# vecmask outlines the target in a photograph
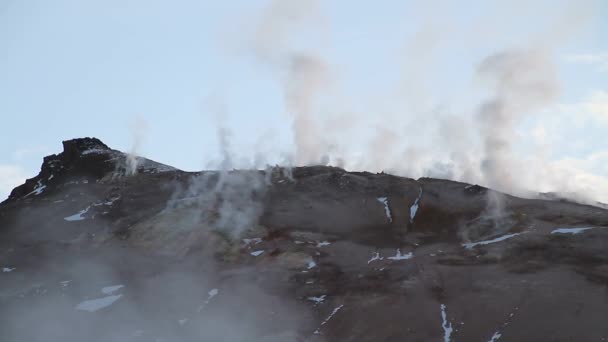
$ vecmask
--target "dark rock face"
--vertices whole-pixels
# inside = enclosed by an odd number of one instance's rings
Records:
[[[142,158],[129,157],[94,138],[67,140],[62,153],[44,158],[40,174],[14,190],[0,208],[0,329],[7,341],[55,340],[60,341],[436,341],[600,341],[608,338],[608,291],[608,210],[562,201],[524,199],[501,194],[480,186],[427,178],[416,180],[384,174],[350,172],[334,167],[269,168],[263,171],[209,171],[188,173]],[[501,202],[501,211],[487,209],[489,196]]]
[[[107,163],[111,156],[113,151],[107,146],[99,140],[95,138],[82,138],[65,141],[63,141],[63,152],[57,155],[53,154],[44,158],[40,173],[35,177],[27,180],[26,183],[14,189],[9,196],[8,200],[13,200],[30,195],[36,195],[35,190],[43,186],[55,183],[65,175],[72,176],[85,176],[94,178],[102,176],[113,169],[113,164]]]

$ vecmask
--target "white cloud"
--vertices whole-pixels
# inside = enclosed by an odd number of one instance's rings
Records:
[[[608,90],[598,89],[590,92],[578,102],[563,104],[558,104],[544,111],[533,120],[526,130],[521,132],[522,138],[529,137],[532,145],[524,146],[524,150],[527,155],[522,161],[523,165],[520,175],[520,180],[527,188],[542,191],[554,191],[576,196],[580,200],[608,202],[608,145],[602,138],[608,126]]]
[[[602,52],[600,53],[574,54],[566,56],[565,60],[572,63],[585,64],[595,66],[600,71],[604,72],[608,72],[608,52]]]
[[[572,103],[560,103],[546,109],[535,118],[538,125],[532,133],[534,137],[544,141],[549,135],[554,134],[559,130],[565,131],[582,130],[588,129],[590,126],[595,127],[608,125],[608,90],[600,89],[596,89],[591,91],[584,97],[580,101]]]
[[[608,175],[608,149],[603,151],[598,151],[579,158],[563,158],[556,162],[563,166],[567,169],[573,170],[577,170],[582,172],[594,174],[599,175]]]
[[[0,202],[7,198],[10,193],[12,189],[19,185],[23,184],[27,177],[25,172],[20,166],[7,164],[0,164]]]

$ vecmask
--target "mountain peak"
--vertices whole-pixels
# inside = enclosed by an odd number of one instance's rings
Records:
[[[84,138],[77,138],[63,141],[63,152],[66,156],[70,156],[78,154],[85,153],[89,151],[102,151],[111,150],[107,145],[103,143],[100,139],[92,137],[86,137]]]
[[[150,173],[165,171],[173,171],[177,169],[140,157],[128,154],[112,149],[96,137],[85,137],[62,141],[63,152],[44,157],[39,174],[32,178],[27,179],[25,183],[15,188],[8,197],[8,201],[39,195],[75,178],[97,181],[109,174],[115,176],[145,172]]]

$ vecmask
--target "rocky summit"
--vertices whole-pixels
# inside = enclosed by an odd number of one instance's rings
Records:
[[[465,341],[607,341],[608,331],[608,209],[549,198],[527,199],[506,195],[480,186],[430,178],[410,179],[382,173],[352,172],[325,166],[188,172],[112,149],[95,137],[63,141],[63,152],[45,157],[39,174],[13,190],[0,209],[0,341]]]

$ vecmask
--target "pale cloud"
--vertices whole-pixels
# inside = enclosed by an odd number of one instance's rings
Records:
[[[546,179],[554,183],[561,182],[560,191],[574,195],[575,198],[588,202],[595,200],[608,204],[608,179],[605,173],[598,172],[608,164],[608,151],[602,151],[580,158],[567,158],[551,162],[546,169]]]
[[[572,103],[563,103],[557,104],[548,108],[541,113],[541,122],[545,128],[549,125],[553,130],[559,126],[568,125],[567,129],[578,128],[584,128],[586,124],[603,125],[608,125],[608,90],[600,89],[596,89],[589,92],[581,101]]]
[[[593,92],[589,98],[582,104],[587,111],[593,115],[595,119],[604,124],[608,124],[608,91],[597,90]]]
[[[601,53],[596,53],[574,54],[566,56],[565,60],[572,63],[585,64],[595,66],[598,70],[604,72],[608,72],[608,52],[599,52]]]
[[[576,169],[585,172],[592,173],[598,175],[608,175],[608,149],[603,151],[598,151],[579,158],[564,158],[558,161],[563,165],[567,165],[569,169]]]
[[[23,168],[17,165],[4,164],[0,164],[0,201],[2,201],[8,197],[13,188],[24,183],[27,177],[25,172]]]
[[[602,138],[604,133],[608,128],[608,91],[597,89],[588,93],[578,102],[556,104],[544,110],[526,124],[519,133],[523,143],[520,150],[524,155],[519,164],[514,164],[513,171],[524,188],[545,192],[557,192],[580,201],[592,203],[597,200],[608,204],[608,144]]]

